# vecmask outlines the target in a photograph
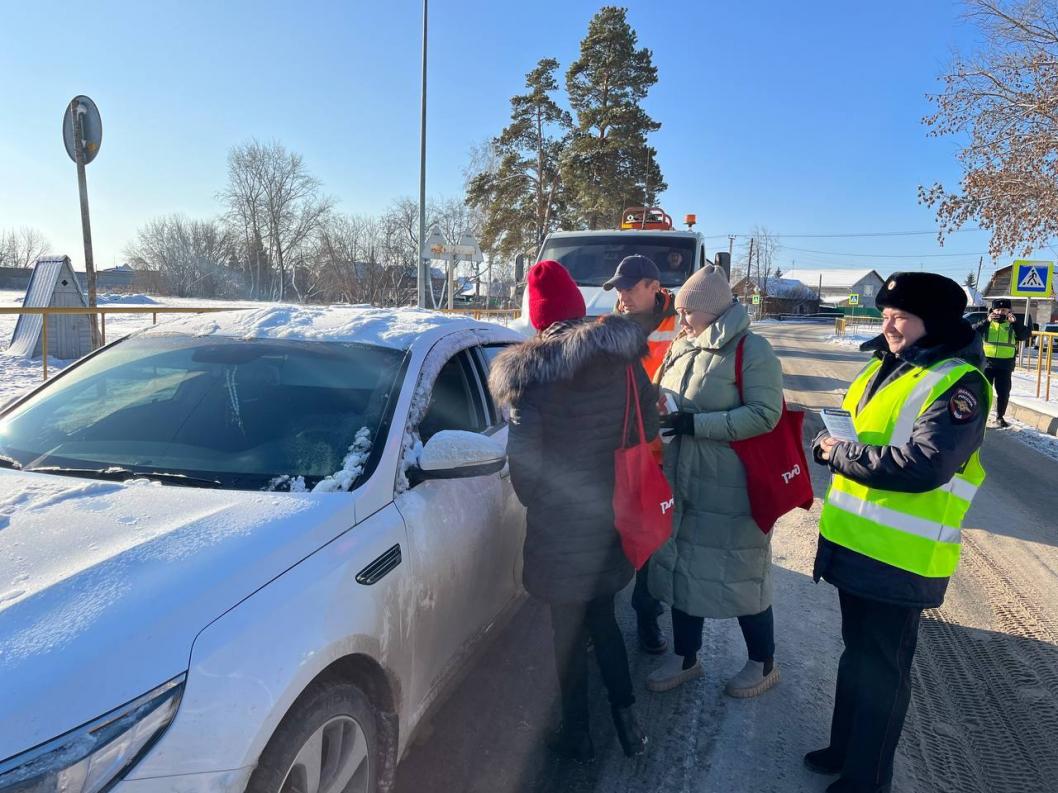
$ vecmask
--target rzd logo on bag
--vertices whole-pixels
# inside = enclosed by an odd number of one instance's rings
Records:
[[[789,484],[789,482],[797,476],[801,474],[801,469],[798,463],[791,471],[785,472],[782,475],[785,484]]]
[[[668,500],[660,503],[662,515],[665,515],[668,511],[674,507],[674,498],[671,498]]]

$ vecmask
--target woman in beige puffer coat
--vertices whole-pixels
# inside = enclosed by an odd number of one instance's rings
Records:
[[[762,533],[751,514],[744,469],[730,442],[760,435],[774,429],[781,415],[783,395],[781,366],[769,343],[749,330],[750,319],[744,306],[734,302],[725,273],[709,265],[693,275],[675,297],[682,331],[671,347],[657,376],[663,393],[673,396],[678,410],[661,419],[670,442],[665,449],[664,468],[676,498],[672,538],[651,558],[649,582],[652,595],[671,605],[675,655],[648,677],[648,688],[663,692],[703,673],[696,655],[701,647],[704,618],[739,618],[750,660],[727,684],[726,693],[738,697],[756,696],[778,682],[778,669],[774,663],[770,534]],[[743,338],[743,396],[740,400],[735,378],[736,349]]]

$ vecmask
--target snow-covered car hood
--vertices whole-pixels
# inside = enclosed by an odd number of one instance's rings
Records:
[[[0,761],[65,732],[136,697],[187,669],[194,637],[214,619],[354,524],[355,494],[301,494],[225,491],[159,485],[142,480],[120,483],[0,470]]]

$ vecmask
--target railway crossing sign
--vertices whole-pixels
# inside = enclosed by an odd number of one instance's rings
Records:
[[[1052,295],[1053,262],[1047,261],[1015,260],[1012,265],[1010,293],[1012,296],[1027,297],[1046,297]]]

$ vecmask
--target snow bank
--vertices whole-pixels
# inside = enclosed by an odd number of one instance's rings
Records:
[[[877,333],[850,333],[842,336],[832,335],[825,339],[826,343],[844,347],[849,347],[857,349],[864,343],[871,340],[877,336]]]
[[[142,294],[122,294],[104,293],[97,296],[97,303],[101,304],[116,305],[157,305],[159,302],[152,298]]]

